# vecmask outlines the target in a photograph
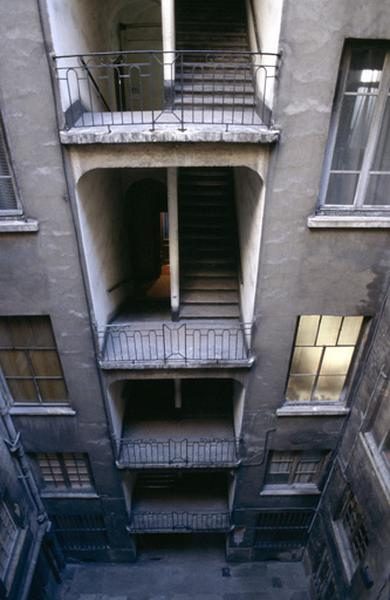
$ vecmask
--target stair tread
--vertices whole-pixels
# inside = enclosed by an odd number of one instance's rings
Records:
[[[222,304],[210,305],[205,304],[197,305],[185,305],[181,305],[180,313],[180,317],[185,318],[240,318],[240,313],[238,304],[228,305],[220,305]]]
[[[206,277],[188,276],[181,276],[181,288],[183,291],[196,290],[238,290],[238,282],[236,277],[215,277]]]
[[[183,290],[180,297],[181,303],[192,303],[199,304],[203,303],[210,304],[216,303],[233,304],[238,304],[238,290],[217,290],[203,289],[201,290]]]

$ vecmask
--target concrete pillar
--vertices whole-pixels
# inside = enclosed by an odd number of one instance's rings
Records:
[[[179,283],[179,236],[178,213],[178,191],[177,168],[173,167],[167,169],[168,212],[169,220],[169,251],[170,273],[171,310],[173,320],[177,320],[179,315],[180,298]]]
[[[169,105],[173,102],[173,84],[175,77],[175,0],[161,0],[162,22],[162,36],[164,56],[164,67],[163,71],[164,77],[164,95],[166,103]]]

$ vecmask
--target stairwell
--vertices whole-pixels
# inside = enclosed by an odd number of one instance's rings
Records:
[[[233,119],[235,112],[236,120],[243,116],[243,110],[252,112],[255,107],[251,58],[249,54],[236,54],[250,52],[247,31],[247,20],[244,0],[196,0],[179,0],[176,4],[176,46],[178,50],[213,51],[212,53],[202,54],[185,52],[182,63],[177,63],[175,84],[176,105],[183,105],[187,109],[200,113],[200,120],[205,113],[218,110],[228,114]]]
[[[240,318],[238,272],[238,243],[234,199],[233,174],[230,168],[181,168],[179,172],[179,236],[180,258],[180,317],[190,319],[236,319]]]

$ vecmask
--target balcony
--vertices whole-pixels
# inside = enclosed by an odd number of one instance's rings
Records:
[[[278,131],[272,128],[272,116],[266,101],[279,69],[279,55],[272,53],[194,49],[168,51],[140,50],[61,55],[54,58],[65,127],[61,134],[63,143],[90,143],[98,140],[99,136],[109,134],[107,141],[183,141],[190,137],[193,142],[193,130],[200,132],[199,141],[219,141],[222,133],[230,135],[230,141],[242,141],[239,134],[245,132],[253,136],[253,141],[272,142],[278,139]]]
[[[104,369],[162,368],[167,367],[187,368],[222,366],[229,367],[249,367],[253,362],[247,342],[251,329],[251,324],[244,324],[233,321],[223,322],[217,325],[213,322],[201,321],[193,321],[176,323],[167,320],[158,322],[144,321],[137,319],[135,323],[115,323],[107,325],[105,329],[98,332],[99,345],[100,349],[99,356],[100,366]]]
[[[231,523],[227,500],[226,477],[223,473],[216,473],[211,476],[206,474],[200,474],[196,475],[187,473],[179,477],[177,473],[173,477],[168,473],[152,476],[147,474],[142,478],[138,475],[130,515],[130,521],[128,530],[133,533],[152,533],[175,532],[179,533],[202,532],[228,532],[231,528]]]

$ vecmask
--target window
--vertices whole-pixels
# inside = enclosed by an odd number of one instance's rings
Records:
[[[17,404],[66,403],[67,393],[49,317],[33,316],[35,317],[0,317],[0,366],[3,372],[14,400]]]
[[[363,323],[363,317],[347,317],[311,315],[299,317],[298,325],[286,393],[286,400],[293,401],[319,402],[326,401],[339,401],[343,393],[357,343]]]
[[[320,480],[327,453],[325,452],[306,451],[298,452],[287,452],[273,451],[270,457],[265,482],[266,486],[268,485],[293,486],[297,484],[313,484],[317,486]]]
[[[280,509],[276,511],[264,510],[259,514],[255,530],[255,547],[260,548],[294,548],[299,547],[305,543],[307,532],[312,520],[314,513],[309,509],[303,510],[297,509],[288,510]]]
[[[0,504],[0,580],[5,581],[6,577],[17,542],[19,531],[6,504],[2,501]]]
[[[98,514],[92,514],[66,514],[50,515],[50,519],[53,524],[53,528],[63,552],[103,550],[109,548],[108,541],[107,530],[102,516]]]
[[[93,486],[89,464],[87,455],[80,453],[37,453],[36,460],[39,466],[42,481],[45,488],[63,490],[91,490]]]
[[[366,211],[390,209],[390,46],[367,44],[350,44],[344,55],[340,73],[333,119],[324,169],[321,202],[322,210],[341,210]]]
[[[0,119],[0,217],[4,216],[22,214],[22,211],[19,204],[16,190],[15,181],[10,163],[8,150],[3,127]]]
[[[340,515],[340,521],[351,548],[353,557],[356,562],[358,562],[364,558],[368,544],[368,538],[366,529],[363,522],[362,513],[356,499],[351,490],[348,490],[345,496]]]

